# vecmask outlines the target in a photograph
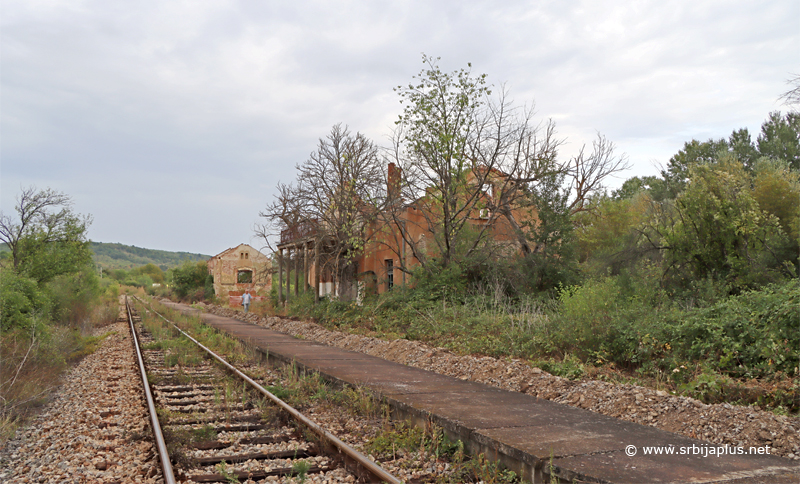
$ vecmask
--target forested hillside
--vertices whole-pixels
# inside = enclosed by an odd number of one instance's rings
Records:
[[[187,260],[192,262],[210,259],[211,255],[183,252],[174,252],[142,248],[116,243],[91,242],[90,247],[93,253],[93,260],[105,269],[111,270],[116,269],[129,269],[149,264],[153,264],[164,270],[178,266]]]

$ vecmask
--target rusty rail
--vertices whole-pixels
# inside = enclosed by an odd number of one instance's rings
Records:
[[[392,484],[402,484],[400,480],[369,459],[364,455],[335,436],[270,392],[262,386],[212,351],[158,312],[150,306],[151,310],[162,319],[171,325],[182,334],[201,348],[225,367],[248,383],[259,392],[295,418],[318,436],[322,441],[342,454],[346,464],[354,465],[372,477],[371,481],[384,482]]]
[[[152,429],[154,434],[156,446],[160,460],[165,484],[177,484],[172,466],[157,414],[155,404],[146,374],[143,357],[135,329],[132,315],[127,295],[125,297],[125,304],[134,347],[135,349],[147,405]]]

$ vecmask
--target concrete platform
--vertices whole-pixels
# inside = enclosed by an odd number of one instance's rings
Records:
[[[331,380],[351,385],[365,386],[384,397],[392,405],[395,416],[411,419],[419,423],[429,421],[441,426],[451,437],[463,440],[468,451],[498,460],[530,482],[549,482],[551,474],[569,482],[626,483],[660,483],[675,482],[800,483],[800,462],[767,454],[748,455],[749,448],[742,449],[744,455],[733,455],[738,449],[730,447],[720,455],[712,455],[720,446],[653,428],[620,420],[515,392],[506,391],[475,382],[465,381],[388,361],[375,357],[299,339],[238,320],[202,313],[204,322],[251,344],[267,354],[271,360],[283,363],[293,363],[302,370],[319,372]],[[648,455],[645,448],[662,447],[673,454]],[[172,304],[176,309],[191,310],[187,306]]]

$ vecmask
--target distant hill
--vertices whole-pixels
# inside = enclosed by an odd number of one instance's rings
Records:
[[[90,242],[94,261],[105,269],[129,269],[142,266],[151,263],[159,267],[163,270],[179,266],[186,261],[204,261],[210,259],[211,255],[183,252],[174,252],[142,248],[116,243]]]

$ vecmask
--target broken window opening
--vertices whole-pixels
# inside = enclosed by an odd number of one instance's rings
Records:
[[[393,277],[393,259],[386,259],[385,262],[386,266],[387,282],[387,290],[391,290],[394,284]]]
[[[241,284],[248,284],[253,282],[253,272],[250,270],[238,270],[237,273],[237,282]]]

